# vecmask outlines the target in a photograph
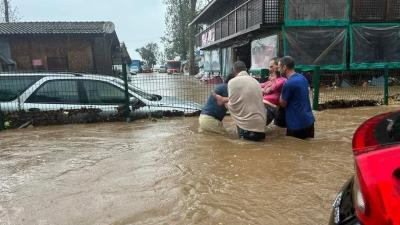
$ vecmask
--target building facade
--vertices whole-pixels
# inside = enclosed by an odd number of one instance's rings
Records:
[[[271,58],[284,55],[290,55],[294,57],[300,70],[310,70],[318,66],[324,70],[341,71],[345,70],[376,69],[386,66],[393,68],[400,68],[400,0],[382,0],[378,1],[364,0],[239,0],[232,1],[226,0],[213,0],[191,23],[203,30],[196,35],[196,46],[203,51],[204,70],[211,73],[228,74],[233,62],[237,60],[243,60],[252,73],[259,73],[260,69],[267,69],[267,63]]]
[[[112,66],[121,56],[121,48],[119,40],[116,34],[114,25],[110,22],[28,22],[26,23],[0,23],[0,61],[3,71],[13,69],[20,71],[62,71],[85,72],[104,74],[113,74]],[[128,61],[130,61],[127,51],[124,51]]]

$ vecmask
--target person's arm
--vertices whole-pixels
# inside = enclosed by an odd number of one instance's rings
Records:
[[[269,94],[271,91],[272,82],[271,81],[267,81],[265,84],[263,89],[262,90],[264,95]]]
[[[223,106],[221,105],[225,105],[226,106],[229,101],[229,98],[228,97],[224,97],[220,95],[219,95],[214,92],[213,95],[217,102],[217,104]]]
[[[288,104],[288,102],[291,96],[291,86],[286,83],[286,84],[283,85],[282,91],[279,102],[280,106],[286,108]]]
[[[282,97],[281,95],[279,102],[281,107],[286,108],[287,106],[287,101],[282,98]]]

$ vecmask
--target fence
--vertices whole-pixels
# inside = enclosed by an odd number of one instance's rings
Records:
[[[386,66],[384,69],[348,71],[320,71],[318,66],[313,71],[303,72],[303,73],[309,81],[312,89],[311,96],[313,104],[313,109],[317,110],[321,110],[329,108],[341,108],[361,106],[370,106],[394,104],[400,100],[400,70],[394,69],[390,69]]]
[[[132,75],[126,75],[126,81],[120,77],[65,72],[61,73],[50,72],[40,73],[19,73],[0,73],[0,129],[42,125],[77,123],[85,123],[105,121],[118,121],[148,117],[157,117],[189,115],[196,115],[214,88],[215,84],[222,81],[216,77],[210,77],[203,81],[191,76],[163,74],[159,73]],[[311,71],[302,72],[309,81],[312,90],[310,96],[315,110],[361,106],[386,105],[395,103],[400,101],[400,69],[389,69],[386,65],[385,69],[347,71],[326,71],[316,67]]]
[[[162,74],[147,74],[131,75],[127,74],[126,83],[122,77],[65,72],[61,73],[51,72],[38,73],[15,72],[11,73],[0,73],[0,129],[24,127],[31,125],[44,125],[78,123],[86,123],[104,121],[115,121],[148,117],[159,117],[189,115],[196,115],[214,88],[213,82],[201,81],[191,76]]]

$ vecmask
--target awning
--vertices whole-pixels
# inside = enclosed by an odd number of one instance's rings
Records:
[[[0,54],[0,61],[4,63],[4,64],[11,65],[16,65],[15,61],[14,61],[10,58],[6,56],[1,53]]]
[[[10,65],[14,65],[16,64],[15,61],[12,60],[11,55],[9,44],[8,40],[4,39],[0,39],[0,60],[5,64]]]

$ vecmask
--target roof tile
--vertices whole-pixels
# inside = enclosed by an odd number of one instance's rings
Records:
[[[30,34],[94,34],[113,33],[115,30],[115,25],[111,22],[14,22],[12,23],[0,23],[0,35]]]

